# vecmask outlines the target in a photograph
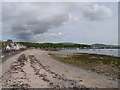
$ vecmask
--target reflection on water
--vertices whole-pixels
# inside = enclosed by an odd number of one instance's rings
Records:
[[[120,49],[78,49],[80,50],[76,49],[69,49],[65,50],[60,50],[63,51],[70,52],[74,52],[87,53],[99,54],[110,55],[115,56],[119,56],[120,58],[120,55],[118,55],[118,52]]]

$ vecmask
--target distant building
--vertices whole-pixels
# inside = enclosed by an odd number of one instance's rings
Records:
[[[8,44],[5,49],[11,49],[11,48]]]
[[[3,49],[12,49],[19,50],[21,48],[26,48],[26,46],[24,46],[18,43],[15,43],[11,40],[7,40],[5,43],[5,48]]]
[[[13,41],[9,39],[9,41],[8,39],[5,43],[5,49],[12,49],[14,44],[14,42]]]

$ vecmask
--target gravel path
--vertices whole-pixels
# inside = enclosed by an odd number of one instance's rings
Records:
[[[80,68],[72,66],[72,65],[65,64],[59,61],[55,60],[50,56],[47,54],[49,53],[48,51],[44,51],[37,49],[30,49],[32,50],[27,50],[19,54],[15,55],[11,57],[3,63],[2,69],[3,71],[3,78],[2,76],[3,82],[3,87],[22,87],[41,88],[74,88],[89,87],[108,88],[117,88],[118,86],[118,85],[117,81],[110,80],[106,77],[100,75],[96,73],[90,73]]]

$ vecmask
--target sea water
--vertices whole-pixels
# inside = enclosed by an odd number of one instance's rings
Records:
[[[71,52],[75,52],[86,53],[99,54],[108,55],[120,57],[120,53],[119,55],[120,51],[120,49],[65,49],[67,50],[62,50],[60,51]]]

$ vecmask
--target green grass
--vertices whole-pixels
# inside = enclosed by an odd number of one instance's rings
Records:
[[[71,64],[78,67],[84,68],[84,69],[99,73],[100,74],[101,74],[112,77],[113,79],[118,78],[120,78],[119,74],[118,73],[118,69],[120,69],[119,67],[120,59],[119,57],[117,57],[105,55],[89,54],[84,53],[82,54],[78,53],[68,54],[51,53],[53,54],[49,54],[55,59],[61,61],[65,63]]]

